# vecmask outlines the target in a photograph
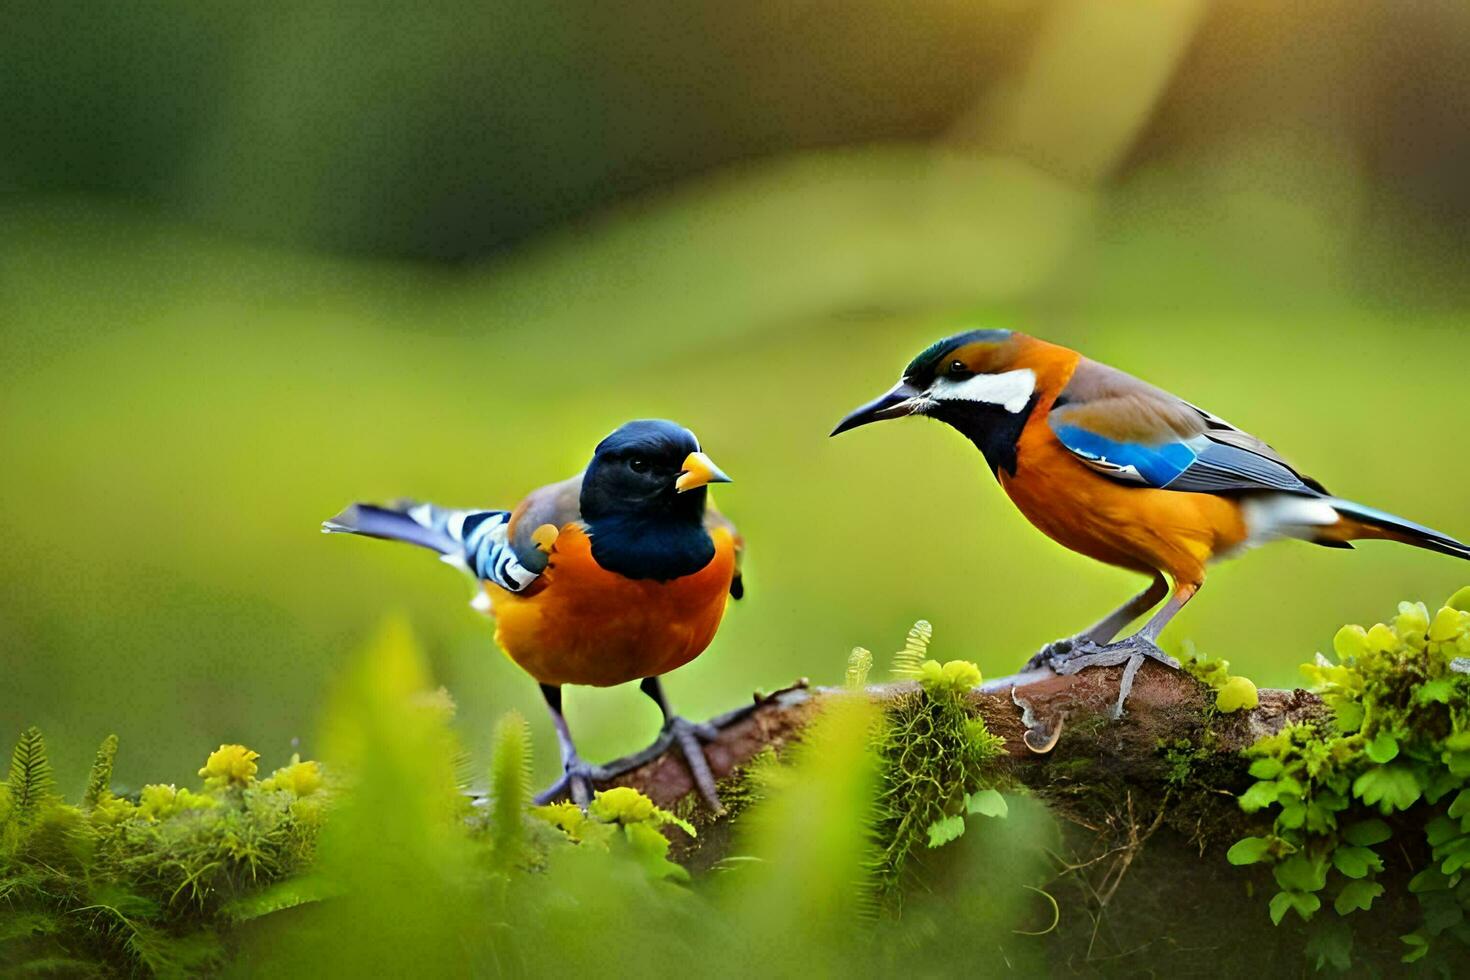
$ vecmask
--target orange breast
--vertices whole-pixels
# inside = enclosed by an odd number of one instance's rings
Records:
[[[712,530],[716,556],[699,572],[666,582],[629,579],[603,569],[592,558],[590,538],[578,524],[563,528],[554,545],[547,568],[529,594],[511,593],[487,582],[485,586],[497,622],[496,641],[511,659],[541,683],[610,686],[665,673],[694,659],[708,647],[723,616],[735,567],[733,538],[723,527]]]
[[[1032,417],[1019,441],[1016,475],[1001,474],[1002,486],[1021,512],[1044,533],[1066,547],[1103,562],[1143,572],[1163,571],[1179,582],[1203,582],[1204,566],[1211,558],[1241,545],[1247,533],[1238,505],[1227,497],[1129,486],[1096,473],[1060,445],[1042,417]]]

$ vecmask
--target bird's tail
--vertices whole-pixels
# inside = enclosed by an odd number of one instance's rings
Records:
[[[388,540],[402,541],[433,550],[444,556],[462,556],[464,552],[463,534],[466,517],[476,512],[441,508],[430,504],[404,502],[391,507],[354,503],[321,525],[324,533],[351,533]]]
[[[1444,533],[1387,512],[1349,501],[1330,497],[1328,501],[1341,518],[1339,524],[1330,529],[1327,536],[1334,540],[1341,541],[1362,538],[1379,538],[1397,541],[1435,552],[1470,560],[1470,546]]]

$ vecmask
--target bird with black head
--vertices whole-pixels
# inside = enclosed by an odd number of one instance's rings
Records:
[[[712,641],[730,597],[741,598],[743,538],[708,500],[709,484],[730,482],[686,428],[665,420],[636,420],[623,425],[599,443],[584,472],[532,492],[514,510],[459,510],[415,502],[386,507],[356,503],[322,525],[324,530],[402,541],[428,548],[472,574],[481,585],[473,604],[496,618],[496,641],[508,657],[538,682],[552,716],[561,749],[563,777],[537,799],[544,801],[568,795],[581,805],[588,801],[593,783],[611,774],[579,757],[563,712],[561,688],[566,684],[606,687],[633,681],[660,707],[665,723],[654,748],[676,747],[685,756],[697,789],[713,809],[720,809],[714,780],[700,742],[717,734],[672,712],[659,678],[699,656]]]

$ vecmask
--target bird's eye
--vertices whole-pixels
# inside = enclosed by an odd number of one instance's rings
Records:
[[[956,359],[949,365],[949,373],[953,375],[967,375],[972,373],[966,364],[962,360]]]
[[[639,457],[635,457],[629,460],[628,465],[631,470],[636,473],[644,473],[648,471],[650,467],[649,463],[646,459]]]

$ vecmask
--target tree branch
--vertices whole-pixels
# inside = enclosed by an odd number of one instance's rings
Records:
[[[1054,780],[1046,771],[1052,761],[1089,756],[1104,763],[1110,778],[1149,787],[1160,782],[1160,745],[1181,740],[1196,742],[1207,727],[1211,734],[1206,750],[1224,757],[1239,751],[1259,738],[1322,711],[1321,701],[1305,691],[1261,690],[1259,707],[1231,714],[1213,712],[1213,692],[1187,674],[1147,660],[1137,674],[1124,716],[1115,722],[1110,718],[1124,667],[1095,667],[1065,677],[1046,670],[991,681],[970,695],[971,705],[993,734],[1003,737],[1012,773],[1046,797]],[[811,687],[804,680],[771,695],[756,694],[753,703],[710,720],[720,736],[706,745],[706,755],[716,779],[729,776],[768,747],[779,753],[802,733],[829,698],[850,695],[844,689]],[[661,807],[672,808],[695,790],[689,772],[677,749],[631,755],[603,767],[615,775],[600,787],[623,785],[639,789]],[[881,702],[912,686],[898,683],[868,687],[865,693]],[[716,816],[702,811],[701,822],[714,822]],[[1076,802],[1077,786],[1067,792],[1070,802]]]

